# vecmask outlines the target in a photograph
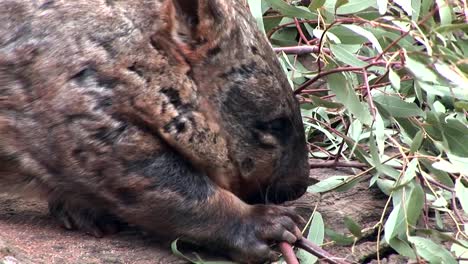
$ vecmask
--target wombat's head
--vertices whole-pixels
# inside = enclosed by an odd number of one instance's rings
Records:
[[[284,73],[264,35],[260,33],[243,0],[174,0],[173,15],[168,21],[173,32],[173,37],[190,68],[189,74],[197,86],[201,111],[219,124],[222,137],[226,140],[229,156],[233,163],[237,174],[231,180],[231,190],[246,201],[255,202],[263,201],[280,202],[297,198],[305,192],[309,173],[306,144],[299,106]]]

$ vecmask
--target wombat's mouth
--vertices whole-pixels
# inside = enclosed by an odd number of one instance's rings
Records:
[[[302,196],[307,190],[308,185],[304,183],[295,183],[297,184],[292,184],[274,185],[267,187],[266,190],[250,197],[246,201],[247,203],[252,204],[266,204],[271,203],[278,204],[283,203],[287,201],[295,200]]]

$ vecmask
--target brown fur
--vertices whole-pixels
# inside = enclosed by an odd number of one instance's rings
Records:
[[[35,193],[48,198],[51,212],[68,228],[80,228],[97,236],[115,229],[119,221],[131,222],[157,234],[184,239],[226,252],[234,259],[247,262],[257,262],[276,257],[267,244],[272,241],[295,240],[300,235],[296,226],[300,220],[290,209],[274,205],[249,205],[253,203],[278,202],[297,198],[305,191],[308,176],[307,155],[298,104],[293,97],[285,77],[268,43],[256,27],[244,1],[204,0],[134,0],[66,1],[0,0],[0,191]]]

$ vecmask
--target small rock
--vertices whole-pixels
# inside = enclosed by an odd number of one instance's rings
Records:
[[[7,256],[5,257],[0,260],[0,264],[21,264],[17,259],[12,256]]]

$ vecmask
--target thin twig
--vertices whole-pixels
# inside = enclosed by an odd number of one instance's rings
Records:
[[[350,262],[348,262],[342,259],[336,257],[332,255],[308,240],[304,238],[302,238],[295,243],[296,246],[316,256],[322,260],[332,264],[350,264]]]
[[[367,100],[369,105],[370,111],[371,109],[371,114],[373,118],[373,122],[375,122],[376,118],[376,108],[374,104],[372,95],[371,94],[371,89],[369,85],[368,74],[366,69],[363,69],[362,73],[364,86],[366,87],[367,93]]]
[[[318,53],[321,51],[328,54],[331,54],[331,50],[328,48],[324,48],[320,49],[319,47],[314,45],[315,46],[298,46],[278,47],[272,49],[276,52],[283,52],[287,54],[293,54],[300,55],[314,53]],[[359,55],[356,55],[356,57],[364,61],[373,59],[372,57],[368,57]]]
[[[334,161],[314,162],[309,162],[310,169],[311,168],[333,168],[340,167],[357,168],[362,169],[370,166],[364,163],[352,161],[346,162],[338,161],[332,160]]]

